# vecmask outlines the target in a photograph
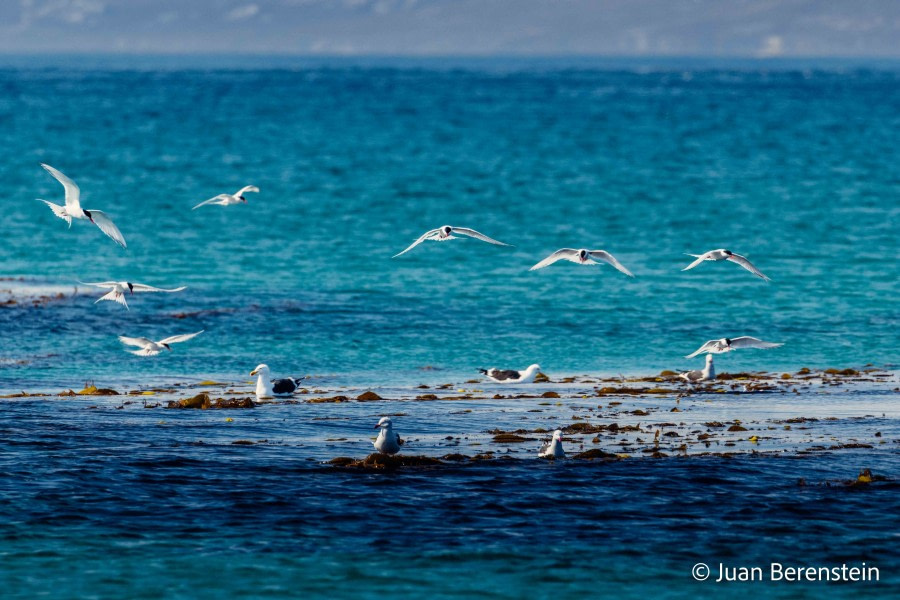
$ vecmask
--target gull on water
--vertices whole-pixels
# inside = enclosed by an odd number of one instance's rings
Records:
[[[453,234],[465,235],[477,239],[496,245],[507,246],[511,245],[502,243],[472,229],[446,225],[439,228],[428,231],[421,236],[406,249],[391,258],[396,258],[408,252],[426,240],[438,241],[440,242],[457,239]]]
[[[707,354],[705,367],[701,370],[692,370],[683,373],[679,376],[690,383],[702,381],[706,381],[715,379],[715,372],[712,354]]]
[[[259,191],[258,187],[252,185],[248,185],[240,189],[234,194],[227,194],[223,193],[202,202],[191,209],[194,210],[205,205],[213,205],[228,206],[247,202],[247,201],[243,194],[250,192],[258,193]]]
[[[565,453],[562,446],[562,430],[554,430],[551,441],[543,443],[539,451],[539,457],[546,458],[565,458]]]
[[[536,364],[531,364],[525,371],[507,370],[500,370],[496,368],[484,369],[477,369],[491,380],[498,383],[516,384],[523,383],[532,383],[540,369],[540,365]]]
[[[249,374],[252,376],[258,375],[255,393],[258,398],[268,398],[280,396],[291,396],[300,386],[300,382],[304,379],[303,377],[297,378],[292,377],[272,380],[269,367],[265,364],[260,364]]]
[[[779,343],[766,342],[750,336],[742,336],[735,338],[725,338],[708,341],[691,354],[685,356],[685,358],[692,358],[704,352],[712,354],[723,353],[745,348],[767,349],[779,347],[785,344]]]
[[[403,443],[398,434],[393,431],[392,426],[392,420],[388,417],[382,417],[378,423],[373,428],[380,429],[379,433],[373,445],[377,452],[388,454],[395,454],[399,452],[400,448]]]
[[[735,263],[767,282],[771,279],[761,272],[745,257],[726,249],[712,250],[700,255],[692,254],[686,254],[697,259],[681,271],[689,270],[694,268],[705,261],[718,261],[727,260]]]
[[[548,266],[560,260],[567,260],[578,264],[587,265],[599,264],[597,261],[608,263],[619,271],[631,277],[635,276],[625,267],[611,254],[603,250],[594,250],[563,248],[558,250],[539,262],[529,269],[531,271],[537,270]]]
[[[147,293],[151,292],[158,293],[173,293],[183,291],[187,286],[170,289],[158,288],[143,284],[124,281],[109,281],[105,282],[78,282],[84,285],[92,286],[111,290],[94,302],[95,304],[103,300],[113,301],[121,304],[128,309],[128,305],[125,296],[126,292],[131,294],[138,293]]]
[[[71,228],[72,219],[87,220],[94,224],[104,233],[125,249],[126,243],[120,231],[105,213],[96,209],[82,209],[80,202],[80,189],[71,179],[53,167],[46,164],[40,165],[64,186],[65,194],[65,205],[61,206],[42,199],[37,200],[45,203],[53,212],[58,217],[66,221]]]
[[[170,344],[184,342],[193,338],[202,333],[203,329],[201,331],[189,334],[183,334],[169,337],[159,341],[153,341],[147,338],[141,337],[134,338],[134,337],[119,336],[119,340],[126,345],[139,347],[139,350],[129,350],[130,353],[140,356],[153,356],[157,355],[163,350],[171,350]]]

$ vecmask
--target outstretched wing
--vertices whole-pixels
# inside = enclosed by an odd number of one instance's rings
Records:
[[[398,257],[408,252],[415,247],[439,231],[439,229],[433,229],[428,231],[421,236],[407,248],[401,252],[393,256],[392,258]]]
[[[510,246],[510,245],[496,240],[472,229],[466,228],[452,227],[452,232],[472,237],[492,244],[504,246]]]
[[[708,252],[701,255],[687,254],[688,255],[697,258],[693,262],[683,269],[682,271],[690,270],[694,268],[703,262],[708,259],[711,253]]]
[[[168,344],[184,342],[193,338],[204,332],[202,329],[201,331],[189,334],[183,334],[169,337],[164,339],[159,342],[159,344]]]
[[[153,342],[147,338],[143,337],[135,337],[119,336],[118,338],[123,344],[132,346],[143,347],[151,346]]]
[[[119,284],[115,281],[99,282],[85,282],[79,281],[77,282],[83,285],[98,287],[103,288],[112,288]]]
[[[79,213],[80,209],[80,189],[72,180],[52,166],[42,163],[41,166],[63,185],[65,190],[65,205],[67,210],[71,213]]]
[[[132,292],[164,292],[171,293],[183,291],[187,286],[180,286],[180,287],[171,289],[159,288],[143,284],[133,283],[132,286]]]
[[[235,194],[236,197],[240,197],[245,193],[250,192],[259,193],[259,188],[253,185],[249,185],[242,188],[237,192]]]
[[[690,354],[685,356],[685,358],[692,358],[704,352],[708,352],[713,350],[718,347],[718,340],[710,340],[704,344],[697,350]]]
[[[619,262],[614,256],[607,252],[602,250],[590,250],[589,254],[592,258],[606,262],[621,272],[633,278],[634,276],[629,270],[619,263]]]
[[[221,203],[218,201],[226,200],[231,197],[227,194],[219,194],[219,195],[204,201],[197,205],[192,208],[193,211],[200,207],[206,205],[212,204],[216,204]]]
[[[560,260],[565,259],[570,260],[578,254],[578,250],[567,248],[563,248],[553,253],[529,269],[531,271],[537,270],[543,268]]]
[[[72,217],[68,213],[65,207],[58,205],[42,199],[37,199],[37,200],[46,204],[53,211],[54,215],[66,221],[70,228],[72,223]]]
[[[117,294],[115,290],[112,290],[107,293],[95,301],[95,304],[101,301],[114,301],[123,305],[128,310],[128,306],[124,294]]]
[[[779,347],[783,345],[783,343],[776,343],[766,342],[754,337],[746,336],[731,339],[731,348],[735,349],[742,348],[750,348],[765,349]]]
[[[126,248],[127,246],[124,238],[119,230],[108,216],[103,211],[97,210],[89,210],[90,215],[95,225],[109,237],[119,244],[122,248]]]
[[[767,282],[771,280],[756,268],[746,257],[733,253],[725,259],[741,266],[755,275]]]

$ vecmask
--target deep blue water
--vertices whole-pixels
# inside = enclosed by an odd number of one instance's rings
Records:
[[[538,361],[546,373],[641,374],[700,366],[681,357],[711,338],[746,334],[786,344],[780,349],[722,355],[719,371],[898,364],[898,266],[900,69],[810,69],[710,66],[523,68],[278,64],[278,69],[52,67],[44,60],[0,69],[0,175],[4,184],[0,276],[16,278],[18,304],[0,306],[0,391],[79,389],[86,380],[114,388],[206,379],[239,382],[261,361],[280,374],[313,374],[318,385],[376,387],[465,381],[481,366],[522,367]],[[861,489],[795,484],[853,478],[862,466],[899,478],[896,447],[812,458],[704,459],[549,465],[532,460],[380,475],[334,472],[316,462],[345,449],[310,452],[299,437],[265,446],[195,445],[199,435],[149,427],[172,414],[100,419],[76,400],[8,402],[2,414],[0,585],[18,595],[159,597],[295,595],[337,587],[360,595],[553,596],[571,592],[672,596],[709,590],[690,581],[690,565],[719,557],[758,564],[781,557],[811,565],[872,559],[897,576],[897,483]],[[81,185],[83,206],[107,211],[129,241],[125,252],[87,223],[69,229],[33,198],[61,201],[63,189],[38,166],[42,161],[57,167]],[[21,286],[73,292],[77,282],[110,279],[189,288],[181,294],[131,297],[129,312],[86,289],[36,307],[22,297]],[[562,246],[608,249],[637,276],[633,281],[607,266],[587,268],[565,263],[528,273],[536,261]],[[423,232],[446,223],[473,228],[516,247],[506,249],[471,240],[425,244],[395,261],[390,259]],[[201,329],[206,333],[153,360],[126,354],[116,335],[162,337]],[[745,254],[774,281],[768,285],[733,264],[709,263],[685,274],[686,255],[721,247]],[[240,207],[189,209],[206,198],[249,184],[261,187]],[[434,437],[460,433],[438,417],[446,404],[408,409],[410,421],[427,412]],[[258,431],[243,423],[242,435],[282,439],[303,407]],[[764,588],[768,594],[820,596],[821,588]],[[859,594],[858,586],[831,587],[829,594]],[[475,431],[490,430],[492,423],[475,419]]]
[[[492,461],[373,474],[334,469],[319,462],[335,456],[363,456],[371,450],[368,435],[379,411],[393,414],[407,444],[404,453],[437,456],[495,449],[476,428],[480,422],[502,427],[522,426],[523,400],[498,402],[432,402],[266,405],[247,411],[178,411],[142,408],[139,402],[117,409],[118,399],[31,399],[6,401],[0,433],[0,580],[6,597],[223,597],[380,596],[521,598],[597,592],[627,598],[691,596],[715,591],[781,597],[857,597],[861,592],[887,597],[899,590],[897,543],[900,532],[897,405],[882,397],[891,419],[865,418],[861,431],[852,419],[836,425],[828,439],[875,441],[870,432],[879,430],[888,446],[814,454],[650,459],[635,457],[617,462],[541,461],[531,443]],[[795,566],[871,565],[880,568],[879,583],[695,583],[689,569],[698,562],[750,567],[778,562]],[[864,486],[845,486],[864,466],[892,480]],[[833,414],[847,413],[862,397],[844,396]],[[724,416],[743,402],[742,398],[719,399]],[[756,429],[749,411],[739,411],[746,424],[765,437],[766,426]],[[683,400],[681,419],[690,419],[691,406]],[[234,445],[236,440],[266,441],[255,445]]]

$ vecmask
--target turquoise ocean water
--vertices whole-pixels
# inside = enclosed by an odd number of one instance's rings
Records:
[[[253,59],[225,61],[8,59],[0,69],[0,172],[3,188],[0,288],[63,291],[66,296],[35,306],[26,300],[0,307],[0,391],[76,391],[87,381],[113,388],[204,380],[241,381],[261,361],[280,374],[313,374],[322,385],[376,387],[465,381],[481,366],[522,367],[538,361],[547,374],[641,374],[700,367],[701,361],[682,358],[708,339],[746,334],[786,344],[777,350],[737,352],[718,358],[719,370],[794,371],[801,367],[897,367],[900,314],[900,176],[900,68],[774,63],[638,63],[304,61]],[[167,430],[142,428],[136,442],[128,419],[91,428],[91,413],[72,416],[43,402],[20,401],[5,410],[3,578],[22,595],[157,597],[167,580],[169,595],[275,596],[347,586],[362,595],[484,593],[491,597],[558,596],[561,590],[665,595],[687,562],[744,546],[757,559],[775,544],[826,559],[821,542],[862,547],[875,558],[895,551],[898,521],[877,507],[897,506],[896,486],[878,498],[810,492],[798,509],[794,487],[764,492],[789,478],[835,476],[828,458],[816,463],[699,462],[610,473],[602,482],[584,466],[549,472],[543,466],[362,479],[319,472],[297,444],[235,455],[236,449],[183,451]],[[83,221],[70,229],[34,198],[62,201],[62,187],[39,167],[44,161],[79,183],[83,206],[107,211],[129,242],[125,251]],[[637,276],[631,280],[607,266],[584,268],[566,262],[528,273],[542,257],[563,246],[607,249]],[[133,296],[129,312],[77,283],[110,279],[189,288],[181,294]],[[424,231],[445,224],[470,227],[516,247],[506,249],[471,240],[424,244],[400,258],[390,259]],[[206,333],[151,361],[125,353],[116,335],[163,337],[202,329]],[[733,264],[709,263],[683,274],[691,253],[722,247],[748,256],[773,281],[768,285]],[[257,184],[245,206],[190,208],[205,198]],[[896,451],[869,456],[869,464],[899,476]],[[798,514],[810,519],[816,535],[784,533]],[[570,495],[563,507],[548,488],[555,485]],[[273,421],[258,436],[287,435]],[[662,507],[678,505],[666,522],[654,520]],[[759,472],[755,487],[742,478]]]

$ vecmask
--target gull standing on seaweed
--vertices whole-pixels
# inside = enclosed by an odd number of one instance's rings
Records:
[[[373,428],[380,428],[379,433],[373,445],[377,452],[393,455],[399,452],[400,448],[403,443],[398,434],[393,431],[392,426],[392,420],[388,417],[382,417],[378,423]]]
[[[745,257],[726,249],[716,249],[700,255],[687,253],[688,256],[694,257],[697,259],[681,271],[691,270],[700,264],[705,261],[719,261],[726,260],[738,264],[750,272],[767,282],[771,279],[761,272]]]
[[[681,378],[690,383],[694,383],[702,381],[706,381],[715,379],[715,372],[712,354],[707,354],[705,367],[701,370],[693,370],[685,372],[679,375]]]
[[[129,308],[125,296],[126,291],[133,295],[135,292],[142,293],[148,292],[169,293],[173,293],[183,291],[187,286],[170,289],[158,288],[142,284],[123,281],[118,282],[114,281],[106,282],[78,282],[84,285],[92,286],[111,290],[94,302],[95,304],[103,300],[114,301],[122,305],[127,309]]]
[[[80,202],[80,189],[71,179],[53,167],[42,163],[41,166],[63,185],[65,192],[65,206],[61,206],[42,199],[37,200],[46,203],[56,216],[66,221],[71,229],[72,219],[87,220],[96,225],[99,229],[123,248],[127,247],[124,237],[106,213],[96,209],[82,209]]]
[[[706,352],[712,354],[723,353],[745,348],[767,349],[779,347],[785,345],[782,343],[776,343],[766,342],[750,336],[742,336],[735,338],[725,338],[708,341],[691,354],[685,356],[685,358],[692,358],[702,353]]]
[[[536,364],[531,364],[525,371],[505,370],[500,370],[496,368],[484,369],[477,369],[494,382],[511,384],[532,383],[540,369],[540,365]]]
[[[243,194],[250,192],[258,193],[259,191],[258,187],[251,185],[249,185],[242,188],[234,194],[220,194],[201,203],[193,207],[192,211],[204,205],[213,205],[228,206],[247,202],[247,201]]]
[[[502,243],[472,229],[446,225],[439,228],[428,231],[421,236],[406,249],[391,258],[396,258],[408,252],[423,242],[427,240],[437,241],[441,242],[456,239],[452,234],[458,234],[467,236],[487,242],[492,244],[504,246],[511,246],[508,244]]]
[[[140,356],[153,356],[158,355],[163,349],[171,351],[170,344],[178,343],[187,341],[204,332],[202,329],[201,331],[189,334],[183,334],[169,337],[159,341],[153,341],[147,338],[141,337],[136,338],[123,336],[119,336],[119,340],[126,345],[139,347],[139,350],[129,350],[130,353]]]
[[[532,271],[544,268],[560,260],[567,260],[578,264],[587,265],[599,264],[595,261],[601,261],[609,264],[619,271],[631,277],[635,276],[625,267],[611,254],[603,250],[594,250],[563,248],[553,253],[529,269],[529,271]]]
[[[551,441],[543,443],[539,451],[539,457],[544,458],[565,458],[565,453],[562,446],[562,430],[554,430]]]
[[[272,380],[269,367],[265,364],[260,364],[254,370],[250,372],[251,376],[258,375],[255,393],[258,398],[269,398],[279,396],[291,396],[300,386],[299,384],[305,377],[295,378],[292,377]]]

